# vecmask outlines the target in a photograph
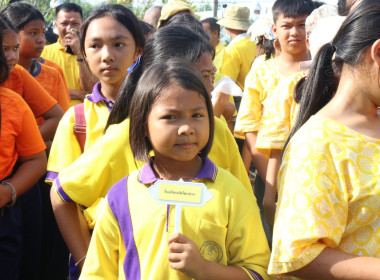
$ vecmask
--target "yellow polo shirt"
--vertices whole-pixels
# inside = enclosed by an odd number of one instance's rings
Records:
[[[241,89],[244,89],[245,81],[246,77],[250,70],[255,57],[256,50],[256,46],[255,42],[250,41],[250,37],[245,33],[243,33],[234,38],[230,43],[225,49],[223,56],[223,60],[220,72],[223,76],[228,76],[234,80],[239,85]]]
[[[46,46],[41,54],[42,58],[49,60],[57,64],[62,68],[66,81],[68,89],[82,90],[79,80],[79,69],[77,60],[77,56],[65,52],[65,47],[63,46],[57,41],[56,43]],[[71,106],[82,102],[79,100],[71,100],[70,103]]]
[[[274,228],[272,252],[268,273],[273,274],[281,274],[297,270],[305,266],[315,259],[325,247],[330,247],[350,254],[380,258],[380,139],[375,139],[352,130],[346,126],[329,118],[316,115],[309,119],[292,138],[285,151],[279,175],[279,194]]]
[[[175,207],[164,204],[156,204],[146,189],[159,179],[155,175],[149,163],[138,171],[135,171],[112,187],[107,196],[107,202],[93,233],[88,253],[84,265],[80,279],[140,279],[144,280],[157,279],[191,279],[184,274],[169,267],[167,238],[174,232]],[[269,279],[266,273],[270,253],[262,226],[258,207],[252,201],[250,195],[241,183],[227,171],[217,167],[210,160],[205,159],[201,170],[193,181],[205,184],[208,189],[214,196],[201,207],[182,206],[180,232],[192,239],[203,257],[208,260],[224,265],[238,266],[244,269],[250,279]]]

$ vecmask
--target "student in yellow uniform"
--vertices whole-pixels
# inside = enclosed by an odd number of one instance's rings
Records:
[[[345,20],[332,42],[323,45],[314,60],[307,79],[305,83],[298,117],[285,152],[279,176],[279,196],[273,238],[273,248],[269,270],[270,274],[298,277],[304,279],[379,279],[380,255],[379,230],[380,218],[378,214],[380,210],[380,116],[377,111],[380,106],[380,92],[378,78],[380,74],[380,30],[374,27],[380,25],[380,3],[375,0],[364,0]]]
[[[145,70],[137,85],[136,92],[131,101],[130,120],[130,143],[134,157],[146,163],[141,169],[133,172],[113,186],[107,196],[107,203],[95,229],[80,279],[267,279],[266,268],[270,253],[261,224],[257,206],[251,203],[250,195],[241,183],[230,173],[217,166],[206,157],[212,145],[214,119],[211,100],[200,76],[183,61],[169,61],[165,63],[154,64]],[[180,232],[175,232],[174,222],[175,218],[174,208],[164,204],[157,204],[146,190],[156,182],[162,180],[179,181],[203,183],[214,196],[201,207],[184,206],[181,213]],[[150,150],[154,151],[154,157],[149,157]]]
[[[275,90],[279,82],[283,79],[292,75],[300,71],[299,62],[308,60],[309,55],[306,44],[305,21],[307,17],[314,9],[314,3],[310,0],[277,0],[274,4],[272,9],[274,21],[273,30],[281,46],[281,54],[275,58],[265,61],[254,69],[247,79],[244,91],[245,94],[240,107],[235,128],[235,133],[245,135],[247,146],[251,153],[253,163],[259,175],[265,182],[265,192],[263,200],[264,213],[268,224],[273,227],[275,207],[277,173],[281,155],[281,149],[267,149],[262,153],[256,149],[256,143],[258,135],[261,131],[266,129],[271,122],[270,117],[264,124],[262,120],[262,115],[267,111],[277,110],[266,105],[273,103],[272,99],[276,100]],[[263,187],[258,186],[258,189]]]
[[[84,150],[88,149],[103,133],[109,114],[113,106],[122,83],[128,72],[128,68],[132,66],[138,59],[144,46],[144,39],[140,25],[133,13],[129,10],[119,5],[107,5],[93,11],[83,24],[83,35],[81,43],[83,49],[83,53],[90,68],[94,74],[101,81],[94,86],[93,93],[85,98],[83,107],[86,126],[86,137],[84,146]],[[80,144],[74,132],[76,123],[75,114],[75,109],[71,108],[63,117],[58,127],[51,151],[48,163],[48,175],[46,181],[51,182],[56,178],[60,171],[73,163],[83,152]]]
[[[171,58],[176,57],[184,58],[197,69],[199,62],[212,63],[213,48],[204,37],[185,26],[179,25],[165,27],[155,32],[150,39],[144,49],[144,53],[139,64],[128,76],[118,96],[110,116],[110,124],[104,136],[102,137],[69,167],[60,172],[54,183],[51,195],[54,211],[62,233],[74,257],[77,261],[86,255],[89,237],[82,237],[82,233],[76,219],[77,215],[76,204],[88,207],[100,198],[105,196],[112,185],[125,176],[138,168],[131,152],[129,144],[129,110],[130,98],[134,93],[135,87],[144,69],[154,62],[164,62]],[[251,186],[236,144],[232,135],[227,126],[219,119],[215,117],[215,126],[214,141],[209,157],[219,166],[228,170],[241,181],[251,195],[252,203],[256,203],[253,194]],[[204,80],[205,84],[213,83],[208,75]]]
[[[138,20],[130,10],[121,5],[107,5],[95,9],[84,22],[82,30],[83,37],[81,43],[84,56],[90,69],[100,81],[94,87],[92,94],[85,98],[83,105],[76,105],[70,108],[59,124],[49,157],[46,182],[51,183],[58,176],[59,172],[69,166],[102,135],[110,112],[112,108],[121,85],[130,68],[138,59],[141,54],[145,40]],[[93,213],[96,209],[96,204],[84,212],[89,228],[93,228],[91,222]],[[81,125],[85,126],[84,130],[80,131]],[[79,122],[81,117],[83,122]]]
[[[224,17],[216,23],[225,27],[227,35],[231,36],[232,40],[226,48],[224,52],[222,65],[219,72],[224,76],[228,76],[236,82],[242,90],[244,89],[245,79],[250,70],[252,63],[255,58],[256,48],[256,44],[250,40],[250,36],[246,33],[250,26],[249,16],[250,12],[248,8],[232,4],[226,8]]]

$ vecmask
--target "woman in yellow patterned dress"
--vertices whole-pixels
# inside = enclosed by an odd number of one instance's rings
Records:
[[[308,77],[304,85],[299,115],[284,154],[279,177],[279,194],[273,240],[273,249],[269,269],[270,274],[284,276],[293,276],[305,279],[380,279],[380,117],[378,110],[380,103],[380,0],[364,0],[347,18],[331,43],[324,45],[315,58]]]

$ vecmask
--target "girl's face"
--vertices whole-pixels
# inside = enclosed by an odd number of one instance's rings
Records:
[[[167,161],[186,161],[197,160],[197,155],[207,144],[209,137],[209,120],[207,108],[205,100],[198,92],[182,88],[175,84],[171,84],[165,91],[154,103],[147,117],[147,134],[155,154],[156,160]]]
[[[3,31],[3,49],[7,62],[10,71],[12,71],[16,64],[17,64],[19,57],[19,44],[17,34],[15,31],[11,30],[7,30]]]
[[[92,21],[89,25],[85,36],[85,50],[87,61],[91,71],[98,77],[101,82],[120,86],[127,73],[127,69],[135,62],[140,54],[136,47],[134,39],[131,33],[113,17],[107,16]]]
[[[41,20],[34,20],[26,24],[23,29],[19,31],[18,35],[18,39],[20,43],[19,54],[21,57],[28,58],[39,58],[41,53],[42,53],[43,49],[46,44],[45,31],[45,23]]]
[[[210,93],[211,93],[214,88],[214,84],[215,76],[216,69],[213,63],[213,57],[211,53],[207,51],[208,52],[204,52],[196,63],[195,66],[196,71],[199,72],[202,77],[204,81],[205,86],[209,94]]]

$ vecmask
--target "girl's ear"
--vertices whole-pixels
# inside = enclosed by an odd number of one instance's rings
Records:
[[[136,60],[133,62],[136,62],[139,56],[141,56],[143,52],[143,49],[141,47],[137,47],[134,60]]]
[[[380,69],[380,39],[379,39],[373,43],[371,49],[371,57],[373,60],[377,65]]]

